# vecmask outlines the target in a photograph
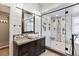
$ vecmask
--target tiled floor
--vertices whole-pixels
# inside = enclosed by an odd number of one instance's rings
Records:
[[[39,56],[62,56],[54,52],[52,52],[48,50],[47,50],[42,54]]]
[[[40,55],[41,56],[62,56],[54,52],[52,52],[48,50],[45,51],[45,52]],[[0,49],[0,56],[9,56],[9,48],[3,48],[5,49]]]

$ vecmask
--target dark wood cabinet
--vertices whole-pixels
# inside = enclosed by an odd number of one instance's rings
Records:
[[[41,38],[39,39],[38,39],[28,43],[20,45],[18,46],[14,41],[14,56],[37,56],[44,52],[45,52],[45,38]]]

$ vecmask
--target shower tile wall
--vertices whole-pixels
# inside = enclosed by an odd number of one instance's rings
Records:
[[[57,40],[57,20],[54,16],[54,18],[51,18],[51,33],[52,31],[51,36],[53,40]]]
[[[65,16],[64,16],[62,17],[61,18],[61,42],[65,42]]]
[[[42,35],[46,37],[46,46],[52,48],[50,49],[54,49],[63,53],[65,53],[65,16],[61,17],[57,17],[51,18],[52,17],[48,14],[49,15],[42,16]],[[49,28],[49,26],[50,27],[50,31]],[[58,22],[59,22],[59,23],[58,24]],[[49,25],[50,23],[50,26]]]
[[[46,46],[50,47],[51,46],[50,37],[50,32],[51,32],[49,28],[50,28],[50,24],[49,26],[51,18],[47,15],[43,16],[42,17],[42,36],[45,36],[46,38],[45,42],[46,40]]]
[[[52,34],[51,32],[51,37],[55,37],[54,40],[61,42],[65,42],[65,19],[66,18],[62,17],[55,18],[57,17],[53,18],[52,17],[51,24],[51,30]]]
[[[64,16],[60,17],[52,17],[51,20],[51,41],[52,39],[51,44],[51,48],[56,50],[65,54],[65,29],[64,31],[65,27],[65,20]]]

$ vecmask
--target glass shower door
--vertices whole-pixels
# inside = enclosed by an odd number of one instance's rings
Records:
[[[50,47],[52,49],[56,50],[60,52],[62,52],[66,55],[77,55],[78,57],[79,53],[79,5],[74,5],[76,6],[69,7],[59,11],[51,13],[48,15],[42,16],[43,20],[42,18],[42,27],[43,27],[42,31],[42,35],[46,36],[46,41],[46,45]],[[49,22],[50,24],[50,33],[48,33],[49,29],[48,31],[49,27]],[[48,20],[51,19],[50,21]],[[49,35],[49,38],[47,38],[48,37]]]
[[[51,34],[50,32],[51,36],[50,35],[51,42],[50,40],[51,44],[51,49],[53,49],[61,53],[65,54],[65,10],[64,9],[59,11],[58,11],[50,14],[51,20]]]

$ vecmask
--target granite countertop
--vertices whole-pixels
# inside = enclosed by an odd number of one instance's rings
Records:
[[[44,38],[40,36],[39,37],[31,38],[20,38],[14,39],[14,41],[17,45],[21,45],[27,43],[37,40],[41,38]]]

